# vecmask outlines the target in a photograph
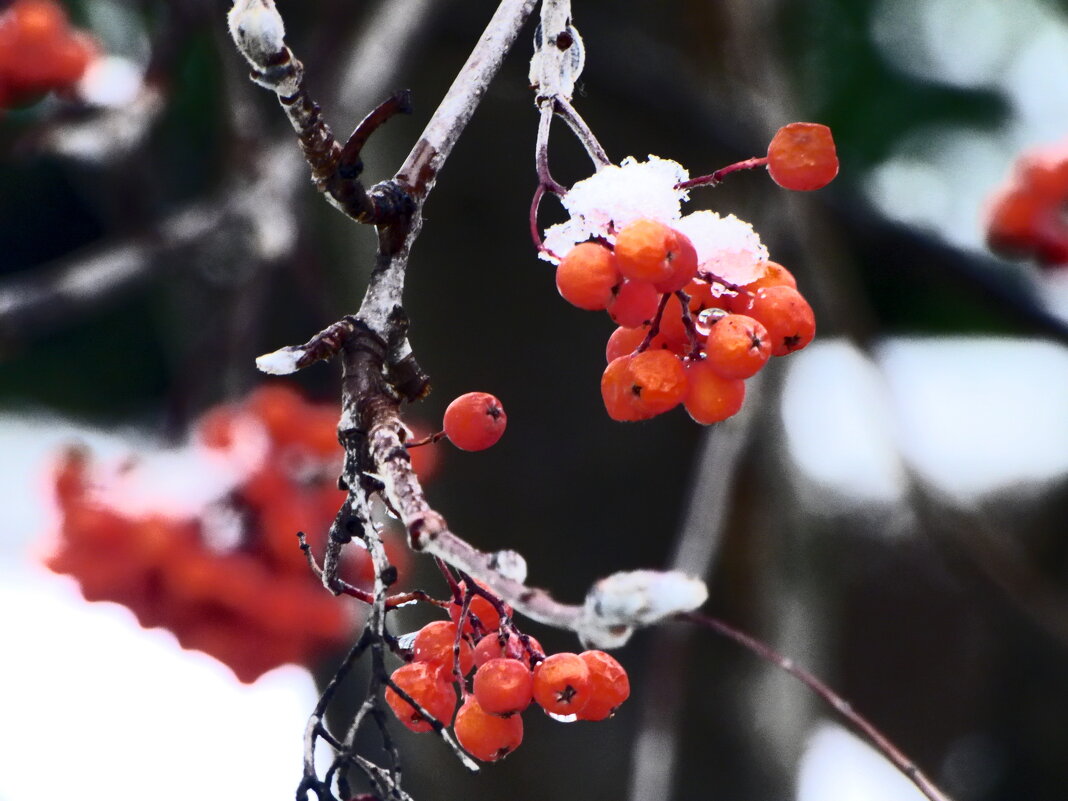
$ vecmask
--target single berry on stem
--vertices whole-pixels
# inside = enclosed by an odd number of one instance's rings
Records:
[[[535,667],[533,682],[533,698],[547,713],[565,716],[579,713],[588,701],[590,693],[590,682],[589,667],[576,653],[561,652],[549,656]]]
[[[721,377],[707,360],[688,362],[686,369],[688,384],[687,394],[684,400],[684,406],[692,419],[699,423],[706,425],[722,421],[736,414],[741,408],[745,395],[745,384],[743,379],[733,379]]]
[[[809,191],[819,189],[826,185],[837,175],[839,167],[834,141],[829,127],[817,123],[795,122],[780,128],[769,144],[767,159],[767,168],[773,180],[784,188],[797,191]]]
[[[507,418],[500,401],[493,395],[482,392],[471,392],[460,396],[451,402],[444,413],[443,429],[446,436],[455,446],[463,450],[476,451],[488,448],[495,444],[503,435],[507,422]]]
[[[606,246],[593,242],[584,242],[572,248],[558,265],[556,273],[556,284],[558,291],[563,298],[576,307],[592,311],[605,310],[614,296],[614,290],[621,280],[614,255]]]
[[[457,627],[455,622],[440,620],[426,624],[416,635],[413,645],[413,660],[417,662],[426,662],[440,666],[448,673],[452,673],[456,664],[455,651]],[[473,647],[466,638],[460,638],[459,643],[459,661],[461,674],[465,675],[474,667]]]
[[[488,763],[501,759],[520,745],[523,738],[523,727],[521,715],[505,717],[490,714],[481,708],[476,696],[469,696],[458,712],[454,725],[454,732],[460,745],[475,758]]]
[[[614,296],[607,306],[608,315],[617,325],[626,328],[636,328],[651,320],[656,314],[659,303],[659,295],[654,287],[647,282],[625,279],[616,289]]]
[[[747,314],[764,325],[770,338],[772,355],[781,356],[803,348],[812,341],[815,335],[815,317],[810,305],[798,291],[787,285],[781,285],[760,289],[754,294]]]
[[[476,671],[473,682],[473,691],[483,710],[493,715],[508,715],[524,711],[532,700],[533,688],[533,680],[530,668],[519,659],[495,658],[488,661]]]
[[[615,658],[605,652],[596,650],[583,652],[580,656],[590,670],[590,697],[586,704],[578,714],[578,719],[594,721],[606,719],[611,716],[622,703],[629,697],[630,691],[629,679],[625,670]]]
[[[765,365],[772,353],[772,344],[766,327],[752,317],[738,314],[728,314],[713,322],[706,340],[706,361],[719,375],[729,379],[746,379],[756,374]]]
[[[697,257],[695,249],[687,237],[664,224],[654,220],[642,219],[629,224],[620,230],[616,236],[615,251],[616,263],[623,276],[632,280],[656,284],[659,291],[673,291],[659,288],[660,284],[683,287],[697,271]]]
[[[451,721],[457,700],[453,685],[446,680],[440,665],[424,662],[413,662],[400,666],[391,676],[392,681],[405,692],[421,707],[446,727]],[[426,732],[433,728],[429,721],[390,687],[386,687],[385,700],[396,716],[406,727],[415,732]]]

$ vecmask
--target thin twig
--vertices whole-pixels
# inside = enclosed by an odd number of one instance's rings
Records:
[[[899,749],[877,728],[824,682],[766,644],[736,629],[723,621],[695,612],[679,614],[678,618],[711,630],[731,640],[796,678],[827,703],[846,720],[867,737],[871,743],[931,801],[952,801],[920,768]]]

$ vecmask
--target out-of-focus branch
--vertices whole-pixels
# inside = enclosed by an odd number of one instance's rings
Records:
[[[767,645],[720,620],[696,613],[686,613],[679,617],[730,639],[763,659],[796,678],[830,705],[836,712],[867,737],[869,741],[931,801],[952,801],[925,773],[866,718],[853,709],[852,705],[818,678]]]
[[[678,753],[684,682],[681,675],[691,663],[687,657],[693,631],[675,626],[656,629],[648,649],[650,666],[645,680],[639,717],[639,731],[632,748],[629,799],[633,801],[670,797]],[[740,413],[730,420],[712,427],[706,432],[685,519],[679,531],[671,560],[672,569],[690,571],[694,575],[708,578],[719,552],[730,507],[730,498],[740,459],[755,417],[754,405],[751,398]]]

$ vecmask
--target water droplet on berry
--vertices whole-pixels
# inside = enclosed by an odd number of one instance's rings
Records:
[[[566,723],[571,723],[577,721],[577,715],[575,714],[562,715],[554,713],[548,712],[548,716],[557,722]]]
[[[695,326],[698,333],[703,336],[708,335],[714,322],[728,313],[725,310],[717,308],[708,308],[699,313],[695,322]]]

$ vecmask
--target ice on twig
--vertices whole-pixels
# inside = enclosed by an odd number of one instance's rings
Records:
[[[256,367],[262,372],[274,375],[287,375],[296,372],[299,368],[299,362],[305,353],[303,349],[287,346],[273,352],[256,357]]]
[[[283,21],[272,0],[237,0],[228,15],[229,29],[234,42],[245,57],[253,66],[262,69],[269,65],[272,57],[277,55],[285,46],[284,39],[285,32]]]
[[[614,574],[599,581],[592,587],[585,600],[583,621],[578,633],[586,643],[599,647],[618,647],[626,642],[635,628],[649,626],[675,614],[695,610],[707,600],[708,591],[703,581],[677,571],[663,571],[639,570]]]
[[[527,575],[527,564],[525,558],[517,552],[512,550],[501,550],[492,554],[490,558],[490,567],[506,578],[521,583],[525,582]]]

